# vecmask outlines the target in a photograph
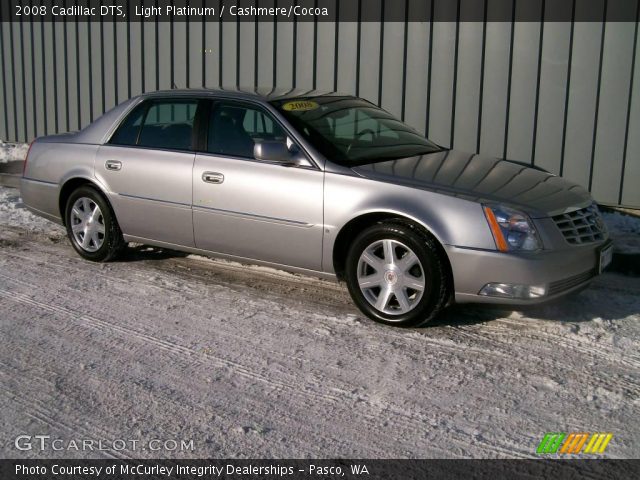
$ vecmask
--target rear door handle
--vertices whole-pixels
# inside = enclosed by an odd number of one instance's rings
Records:
[[[204,172],[202,175],[202,180],[207,183],[220,184],[224,182],[224,175],[220,173],[214,172]]]
[[[122,166],[122,162],[115,160],[107,160],[105,163],[105,168],[108,170],[113,171],[117,171],[121,170]]]

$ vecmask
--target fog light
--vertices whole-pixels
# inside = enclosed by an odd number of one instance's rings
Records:
[[[489,283],[480,290],[479,295],[485,296],[506,298],[523,299],[539,298],[546,294],[546,286],[542,285],[524,285],[516,284],[494,283]]]

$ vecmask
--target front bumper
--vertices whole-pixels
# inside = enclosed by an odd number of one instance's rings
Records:
[[[598,274],[599,251],[608,241],[589,245],[535,253],[503,253],[495,251],[478,250],[449,246],[445,246],[452,268],[455,292],[455,302],[460,303],[483,303],[513,305],[533,305],[547,302],[582,289]],[[546,294],[535,298],[510,298],[478,295],[482,288],[489,283],[498,283],[522,285],[544,285]]]

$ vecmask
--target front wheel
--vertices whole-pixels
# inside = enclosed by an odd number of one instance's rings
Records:
[[[407,224],[394,222],[375,225],[362,232],[355,240],[347,254],[346,278],[348,289],[354,301],[363,313],[374,320],[382,323],[405,327],[414,326],[427,322],[436,317],[446,304],[449,296],[446,265],[439,253],[434,239]]]
[[[77,188],[67,200],[65,215],[65,222],[68,236],[74,248],[79,255],[88,260],[100,262],[104,262],[114,259],[121,252],[125,245],[120,229],[110,206],[100,192],[88,185]]]

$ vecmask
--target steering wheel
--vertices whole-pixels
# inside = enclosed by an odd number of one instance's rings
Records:
[[[377,137],[376,133],[371,129],[370,128],[366,128],[361,131],[356,133],[354,141],[349,144],[346,151],[347,155],[357,139],[358,141],[363,135],[370,134],[372,137],[372,139],[376,139]]]

